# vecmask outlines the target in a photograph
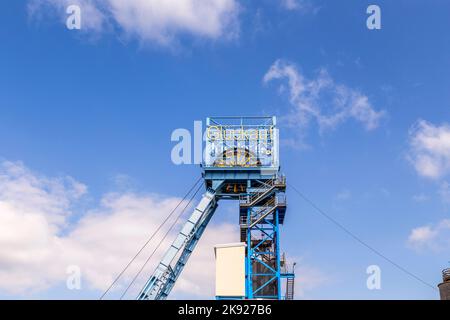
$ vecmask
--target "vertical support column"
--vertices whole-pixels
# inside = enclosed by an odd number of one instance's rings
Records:
[[[282,222],[284,211],[284,202],[278,203],[279,192],[284,192],[284,188],[265,183],[256,184],[255,191],[251,189],[250,181],[246,181],[249,190],[247,194],[247,205],[241,213],[245,219],[245,239],[242,232],[242,240],[247,242],[245,264],[246,278],[245,276],[246,295],[246,299],[282,299],[282,279],[285,275],[282,271],[281,265],[280,242],[280,222]],[[254,194],[251,202],[249,194]]]
[[[276,260],[276,264],[277,288],[278,286],[277,292],[278,300],[281,300],[281,275],[280,256],[279,235],[279,212],[277,208],[275,211],[275,246]]]
[[[246,236],[247,246],[246,269],[246,276],[247,299],[263,298],[264,299],[281,299],[281,273],[280,262],[279,239],[279,214],[278,209],[274,209],[271,219],[266,218],[262,219],[258,224],[252,226],[252,215],[254,213],[251,207],[247,212],[247,221],[248,227]]]
[[[253,299],[253,283],[252,279],[253,277],[253,270],[252,259],[253,249],[251,245],[251,228],[249,227],[251,222],[251,208],[250,208],[248,209],[247,210],[247,224],[248,226],[246,231],[247,235],[246,239],[247,243],[246,266],[246,286],[247,294],[246,298],[249,299]]]
[[[246,224],[247,222],[246,235],[246,240],[247,244],[246,249],[246,255],[245,259],[246,267],[246,299],[252,299],[253,297],[252,293],[253,293],[252,271],[251,256],[251,232],[249,227],[251,219],[251,208],[247,208],[247,217]],[[247,180],[247,189],[251,188],[251,180]],[[249,195],[247,195],[248,199]]]

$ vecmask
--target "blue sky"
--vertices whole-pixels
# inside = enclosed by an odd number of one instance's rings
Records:
[[[204,10],[193,5],[189,12],[160,9],[162,1],[152,0],[158,15],[153,17],[142,0],[128,2],[140,10],[142,20],[126,14],[126,6],[107,0],[113,11],[95,1],[32,0],[3,3],[0,12],[0,156],[1,166],[0,215],[4,216],[2,228],[15,231],[0,239],[0,298],[97,298],[108,281],[151,231],[151,227],[184,193],[201,173],[197,165],[174,165],[170,159],[172,131],[177,128],[193,129],[193,121],[216,115],[278,115],[282,139],[281,164],[289,182],[308,196],[315,204],[375,248],[429,284],[439,283],[441,269],[448,267],[450,243],[449,205],[450,139],[449,116],[450,86],[450,2],[442,0],[354,1],[248,1],[228,0]],[[283,249],[298,261],[298,299],[437,299],[439,294],[396,268],[361,245],[316,212],[293,191],[288,191],[289,208],[282,239]],[[103,230],[101,216],[113,223],[127,222],[134,207],[147,228],[131,229],[142,233],[125,245],[120,232],[113,234],[115,251],[105,255],[102,241],[112,234],[90,234],[95,226]],[[58,254],[62,268],[39,255],[44,251],[53,258],[53,246],[73,254],[75,265],[80,260],[84,289],[69,292],[65,286],[64,253]],[[211,289],[191,270],[175,293],[176,297],[210,297]],[[287,71],[292,71],[312,87],[324,79],[332,83],[322,89],[320,97],[292,97],[296,87],[288,82]],[[364,107],[380,115],[371,128],[366,118],[354,114],[352,101],[336,107],[336,92],[343,88],[347,97],[365,98]],[[237,228],[237,207],[226,203],[216,214],[211,229],[226,232]],[[81,30],[67,30],[65,8],[72,3],[81,5],[83,21]],[[379,4],[382,14],[382,30],[368,30],[366,8],[371,4]],[[366,289],[366,267],[377,264],[382,270],[381,290]],[[211,267],[212,243],[234,239],[227,234],[216,239],[211,235],[200,249],[206,252],[194,259]],[[83,252],[93,246],[111,260],[104,279],[94,258],[86,258]],[[319,117],[304,112],[307,103],[331,118],[343,110],[342,119],[329,126],[320,126]],[[43,219],[44,241],[40,232],[18,230],[29,217]],[[264,77],[279,60],[279,76],[264,82]],[[28,245],[42,240],[42,248]],[[197,279],[200,284],[189,294]]]

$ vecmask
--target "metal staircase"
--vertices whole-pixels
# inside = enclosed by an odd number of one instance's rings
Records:
[[[281,287],[280,277],[281,277],[278,233],[279,225],[283,223],[286,210],[285,192],[286,186],[286,181],[284,176],[278,175],[271,179],[254,181],[246,187],[246,193],[239,196],[240,204],[240,228],[241,242],[247,243],[247,257],[248,255],[246,284],[247,296],[250,299],[280,299],[281,295],[280,291]]]
[[[284,252],[281,259],[281,277],[286,279],[285,295],[284,298],[286,300],[294,300],[295,286],[295,267],[296,263],[295,262],[291,264],[289,264],[286,260]]]
[[[260,181],[259,185],[252,189],[248,189],[248,193],[240,195],[240,222],[239,220],[240,227],[241,241],[245,243],[247,230],[266,220],[274,222],[274,212],[278,209],[280,222],[282,225],[286,208],[285,196],[277,193],[280,192],[284,192],[286,187],[286,181],[284,176],[280,176],[275,179]],[[250,218],[249,218],[247,213],[249,209],[251,213]]]
[[[265,199],[276,189],[281,189],[285,190],[286,186],[286,180],[284,176],[280,176],[275,179],[270,179],[260,183],[260,187],[254,189],[256,190],[252,193],[241,195],[240,200],[240,205],[244,207],[251,207],[255,206]]]
[[[264,206],[260,207],[256,210],[251,217],[250,226],[251,227],[252,227],[261,222],[261,221],[269,216],[269,214],[273,213],[274,211],[277,207],[275,199],[277,198],[273,197],[266,202]]]
[[[294,290],[295,278],[288,277],[286,283],[286,291],[285,300],[293,300],[294,298]]]

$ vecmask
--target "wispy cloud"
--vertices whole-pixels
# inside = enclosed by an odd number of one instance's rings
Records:
[[[61,25],[65,25],[65,22],[68,16],[65,10],[71,5],[78,5],[81,9],[82,31],[97,34],[106,31],[108,28],[108,18],[105,11],[98,4],[100,3],[96,0],[28,0],[28,13],[31,18],[40,20],[45,19],[55,19],[61,23]]]
[[[439,179],[444,177],[450,173],[450,127],[448,124],[436,125],[421,119],[414,124],[410,130],[409,135],[409,146],[410,146],[408,158],[413,165],[417,173],[421,176],[433,179]]]
[[[421,193],[419,194],[413,195],[412,197],[413,201],[420,203],[421,203],[425,202],[429,200],[429,196],[425,194]]]
[[[413,248],[419,251],[430,250],[435,252],[448,251],[450,248],[450,219],[445,219],[434,225],[427,225],[415,228],[411,232],[408,239],[408,244]]]
[[[295,273],[300,276],[295,280],[295,294],[297,298],[308,298],[309,293],[315,289],[319,287],[324,285],[325,283],[329,283],[335,280],[331,278],[330,274],[326,274],[320,269],[305,262],[305,259],[301,257],[291,257],[290,261],[296,261]]]
[[[283,7],[289,10],[296,10],[301,9],[304,5],[305,0],[282,0],[281,3]]]
[[[314,5],[311,0],[281,0],[280,2],[282,7],[287,10],[293,11],[297,11],[310,12],[317,13],[320,9],[320,7]]]
[[[290,127],[296,128],[303,133],[313,121],[318,125],[320,132],[327,130],[334,129],[348,120],[352,119],[362,123],[367,130],[375,130],[379,125],[381,120],[386,113],[383,111],[377,111],[373,106],[368,97],[357,90],[336,82],[325,69],[321,69],[315,78],[309,79],[300,72],[295,64],[282,60],[277,60],[270,68],[263,78],[264,83],[268,83],[276,80],[282,81],[279,87],[279,92],[283,93],[287,92],[291,106],[288,116],[285,119]]]
[[[136,38],[143,42],[149,42],[164,46],[171,46],[178,41],[181,36],[187,35],[209,39],[229,39],[237,37],[239,29],[238,18],[240,9],[237,0],[103,0],[29,0],[29,11],[31,15],[38,15],[50,7],[56,9],[57,16],[61,20],[67,17],[65,11],[68,5],[79,5],[81,9],[82,29],[87,32],[101,32],[105,30],[118,30],[127,37]]]
[[[334,196],[335,200],[341,201],[345,201],[350,199],[352,195],[349,189],[343,189]]]
[[[441,184],[438,192],[444,204],[448,206],[449,204],[450,206],[450,185],[447,181],[443,181]]]

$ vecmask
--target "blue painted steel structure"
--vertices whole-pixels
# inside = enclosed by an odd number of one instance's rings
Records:
[[[280,253],[280,225],[284,223],[286,208],[285,194],[286,180],[279,172],[278,149],[278,134],[275,117],[221,117],[207,119],[206,146],[203,168],[203,176],[207,191],[179,234],[138,296],[140,300],[152,299],[156,300],[165,299],[169,294],[217,207],[218,201],[222,199],[238,200],[240,209],[239,220],[241,235],[241,242],[246,242],[246,297],[215,297],[219,299],[282,299],[281,278],[288,278],[285,299],[293,299],[293,272],[286,272],[286,264]]]
[[[284,266],[285,261],[281,259],[279,239],[280,237],[280,226],[284,221],[286,209],[286,203],[284,194],[286,186],[285,177],[277,175],[271,179],[263,181],[259,180],[253,181],[248,181],[249,186],[246,194],[240,196],[240,217],[241,241],[247,242],[246,269],[246,297],[249,299],[281,299],[281,278],[286,276],[282,271],[282,263]],[[256,188],[251,186],[256,184]]]

